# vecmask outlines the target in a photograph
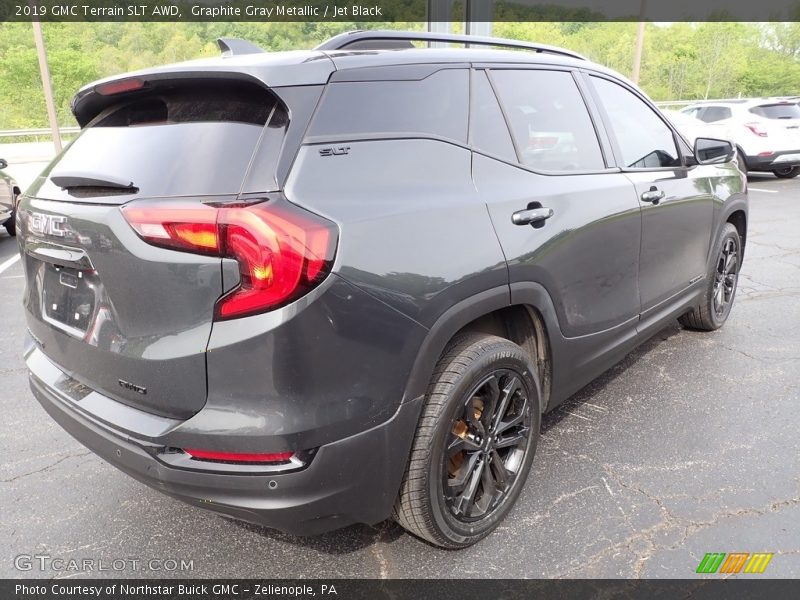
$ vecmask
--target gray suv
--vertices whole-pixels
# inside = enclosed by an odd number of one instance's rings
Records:
[[[508,514],[526,482],[543,416],[673,319],[703,331],[721,327],[731,310],[745,244],[747,213],[746,180],[733,162],[730,142],[700,138],[691,149],[640,90],[622,77],[567,50],[507,40],[418,33],[354,32],[333,38],[310,52],[264,53],[242,40],[221,39],[222,57],[151,69],[89,84],[78,92],[71,107],[83,131],[23,195],[19,211],[19,239],[27,280],[24,303],[30,335],[24,348],[33,393],[51,417],[82,443],[121,470],[164,493],[202,508],[299,535],[393,518],[410,532],[442,547],[466,547],[484,537]],[[434,41],[451,47],[417,48],[415,44]]]

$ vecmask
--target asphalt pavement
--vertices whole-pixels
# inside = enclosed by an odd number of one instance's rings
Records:
[[[800,181],[752,175],[749,235],[736,303],[729,321],[718,333],[697,333],[672,324],[546,418],[532,472],[517,506],[494,534],[470,549],[455,552],[436,549],[387,522],[376,527],[356,526],[314,538],[297,538],[250,525],[233,522],[163,496],[119,472],[83,448],[49,418],[30,394],[21,354],[25,326],[20,301],[24,286],[19,260],[0,273],[0,577],[305,577],[470,577],[691,577],[707,552],[774,552],[763,577],[800,577],[800,237]],[[33,555],[88,562],[96,571],[83,573],[24,560]],[[17,252],[16,240],[0,233],[0,267]],[[181,559],[190,571],[179,569]]]

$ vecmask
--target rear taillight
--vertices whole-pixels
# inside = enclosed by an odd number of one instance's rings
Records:
[[[235,259],[239,263],[240,284],[221,298],[216,304],[216,319],[230,319],[272,310],[299,298],[321,282],[331,270],[337,242],[337,227],[332,223],[281,199],[245,205],[223,206],[196,205],[180,201],[169,203],[133,204],[122,209],[124,217],[142,239],[156,246]]]
[[[762,124],[755,122],[747,123],[744,126],[748,129],[754,134],[760,137],[767,137],[768,133]]]

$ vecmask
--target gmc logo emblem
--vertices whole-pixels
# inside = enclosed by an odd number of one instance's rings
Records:
[[[147,391],[146,387],[137,385],[133,383],[120,379],[118,379],[118,382],[121,387],[127,390],[135,392],[142,395],[146,395]]]
[[[66,225],[67,217],[63,216],[48,215],[40,213],[31,212],[28,216],[27,225],[29,232],[41,235],[49,235],[59,237],[64,237],[67,232]]]

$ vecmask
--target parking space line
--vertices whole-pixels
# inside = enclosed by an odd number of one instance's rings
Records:
[[[757,188],[749,187],[748,190],[751,191],[761,192],[768,193],[779,193],[779,190],[774,190]]]
[[[2,263],[0,263],[0,273],[3,273],[7,269],[17,262],[20,258],[20,254],[16,254]]]

